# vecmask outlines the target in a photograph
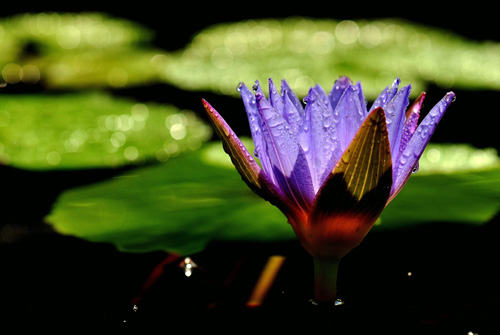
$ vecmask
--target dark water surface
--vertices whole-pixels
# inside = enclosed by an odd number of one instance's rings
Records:
[[[162,252],[140,254],[120,253],[112,246],[59,235],[41,222],[3,227],[3,235],[10,229],[11,241],[0,244],[0,286],[2,327],[10,325],[17,329],[54,329],[63,327],[120,330],[142,330],[159,326],[168,334],[179,327],[189,330],[209,330],[238,333],[251,329],[258,330],[333,329],[335,334],[361,334],[367,330],[376,330],[389,334],[497,334],[500,330],[498,323],[500,290],[497,266],[499,223],[496,219],[484,226],[476,227],[440,223],[405,231],[386,233],[370,233],[363,243],[344,258],[340,266],[339,284],[340,298],[346,302],[333,313],[309,303],[312,287],[312,265],[309,257],[296,242],[267,244],[251,243],[213,243],[204,251],[190,257],[197,264],[189,278],[185,276],[181,258],[159,267],[163,272],[147,290],[142,289],[154,269],[163,263],[167,255]],[[262,305],[256,308],[246,308],[246,303],[268,258],[274,255],[285,256],[285,261]]]

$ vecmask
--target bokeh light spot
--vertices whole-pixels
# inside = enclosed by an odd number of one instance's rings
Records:
[[[349,44],[353,43],[358,39],[359,35],[359,28],[356,22],[349,20],[346,20],[339,22],[335,29],[335,34],[338,40],[343,43],[345,44]]]

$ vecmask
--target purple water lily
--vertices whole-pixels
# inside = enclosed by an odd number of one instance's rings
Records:
[[[243,179],[256,193],[276,206],[284,213],[302,244],[315,260],[315,298],[319,301],[333,301],[336,296],[336,279],[338,263],[342,257],[361,242],[388,203],[397,195],[418,165],[418,161],[438,123],[455,96],[451,91],[433,107],[419,125],[418,121],[425,93],[421,94],[408,109],[411,85],[399,89],[399,79],[385,89],[368,110],[360,83],[353,84],[348,77],[340,77],[328,94],[318,85],[312,87],[304,100],[305,107],[283,79],[281,94],[269,79],[269,99],[265,96],[258,82],[251,90],[242,83],[239,88],[247,114],[255,147],[254,154],[260,164],[254,158],[215,109],[203,100],[204,106],[226,150]]]

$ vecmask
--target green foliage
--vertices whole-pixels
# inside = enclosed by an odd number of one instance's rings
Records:
[[[498,43],[471,41],[446,31],[395,19],[344,21],[295,17],[284,19],[250,20],[213,26],[200,31],[184,49],[173,53],[151,47],[153,32],[138,24],[98,13],[65,14],[42,13],[22,15],[0,20],[0,67],[3,78],[8,82],[24,81],[29,82],[40,80],[51,87],[113,87],[136,86],[145,83],[168,83],[187,90],[210,90],[221,94],[236,95],[236,85],[241,81],[251,84],[257,79],[264,82],[271,77],[278,81],[285,78],[299,95],[306,95],[308,88],[319,82],[327,90],[340,75],[346,75],[363,83],[367,99],[372,99],[398,75],[404,84],[412,83],[415,94],[425,89],[430,82],[445,88],[455,87],[499,89],[500,85],[500,60]],[[36,53],[27,52],[27,46],[32,46]]]
[[[200,251],[209,241],[218,239],[235,240],[270,241],[292,238],[293,233],[278,210],[251,192],[243,182],[235,169],[227,164],[228,158],[222,151],[220,143],[216,143],[217,147],[212,144],[202,150],[180,156],[163,164],[137,169],[121,176],[105,182],[69,191],[63,194],[57,202],[53,211],[46,219],[60,232],[74,235],[94,241],[111,242],[124,251],[139,251],[162,250],[184,254]],[[221,164],[220,157],[227,162]]]
[[[154,32],[138,24],[122,19],[110,17],[102,13],[44,13],[32,14],[28,13],[0,20],[0,74],[7,83],[14,84],[20,82],[31,84],[39,82],[54,88],[109,87],[135,86],[150,82],[158,82],[157,73],[151,62],[159,52],[151,48],[150,43]]]
[[[164,250],[185,255],[203,250],[208,242],[218,240],[245,241],[275,241],[295,239],[293,231],[281,212],[249,190],[236,171],[219,143],[205,145],[202,149],[155,166],[136,169],[112,180],[67,191],[59,199],[47,219],[60,233],[75,235],[92,241],[109,242],[126,251],[142,252],[154,250]],[[480,164],[473,164],[468,161],[445,174],[440,173],[435,161],[434,172],[429,169],[424,173],[412,176],[404,189],[386,209],[374,229],[399,229],[430,222],[456,222],[472,224],[480,224],[491,218],[499,210],[500,186],[499,158],[492,151],[481,153],[489,157]],[[468,147],[434,146],[430,149],[439,150],[452,157],[457,151],[476,150]],[[447,164],[447,159],[442,159],[441,164]],[[423,161],[422,171],[427,170]]]
[[[211,129],[190,111],[181,111],[172,106],[153,103],[139,103],[130,99],[117,98],[103,93],[78,93],[62,95],[0,95],[0,163],[28,169],[99,168],[143,163],[147,161],[164,161],[184,151],[195,150],[211,136]]]
[[[367,98],[374,99],[384,87],[391,84],[398,75],[404,84],[411,83],[414,88],[413,93],[418,94],[427,87],[428,83],[434,83],[444,88],[454,87],[473,88],[500,88],[500,47],[497,43],[485,42],[473,42],[447,32],[399,20],[390,19],[349,21],[322,20],[303,18],[290,18],[283,20],[272,19],[264,20],[252,20],[231,24],[223,24],[210,27],[200,32],[186,48],[178,53],[166,55],[163,59],[163,76],[165,80],[187,89],[213,90],[225,94],[235,94],[235,88],[240,80],[251,85],[257,79],[264,83],[270,76],[277,81],[285,78],[298,95],[305,96],[309,88],[317,83],[329,90],[339,75],[349,75],[353,80],[362,82]]]

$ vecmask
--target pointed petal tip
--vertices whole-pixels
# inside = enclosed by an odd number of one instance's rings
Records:
[[[339,77],[336,81],[336,82],[340,83],[344,83],[348,84],[352,83],[352,80],[347,75],[343,75]]]
[[[395,88],[399,87],[399,86],[401,82],[401,80],[399,76],[395,78],[393,82],[392,87]]]
[[[347,87],[353,84],[352,80],[348,76],[344,75],[342,76],[341,76],[336,80],[335,81],[333,86],[333,90],[338,90],[342,91]]]
[[[369,113],[365,120],[365,122],[369,120],[371,121],[371,124],[380,128],[382,132],[388,136],[386,114],[383,108],[381,107],[377,107]]]
[[[442,115],[448,108],[451,104],[453,102],[456,100],[456,96],[454,92],[450,91],[451,92],[446,93],[444,97],[435,105],[433,109],[431,109],[430,113],[434,112],[434,111]]]
[[[451,91],[447,93],[443,99],[449,104],[450,104],[456,100],[456,94],[452,91]]]
[[[207,112],[212,112],[216,110],[206,101],[206,100],[202,98],[201,101],[203,106]]]
[[[421,92],[419,96],[416,99],[414,103],[415,104],[419,104],[420,106],[422,105],[424,100],[425,100],[427,94],[424,90],[423,92]]]
[[[382,107],[378,107],[369,113],[368,118],[370,118],[375,122],[387,121],[386,120],[386,118],[384,110]]]
[[[264,94],[260,92],[257,92],[255,95],[256,100],[259,102],[261,102],[263,100],[267,100]]]
[[[208,114],[211,120],[214,121],[217,119],[222,118],[215,108],[213,108],[209,102],[204,99],[202,99],[202,104],[205,110]]]
[[[413,114],[420,114],[420,111],[423,104],[423,102],[426,96],[426,92],[421,92],[420,94],[415,100],[411,106],[407,109],[406,114],[407,122],[409,117]]]

